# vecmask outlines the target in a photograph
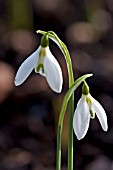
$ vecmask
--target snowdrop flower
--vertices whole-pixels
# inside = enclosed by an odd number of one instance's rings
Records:
[[[106,131],[107,131],[108,127],[107,122],[107,117],[104,109],[99,102],[92,97],[89,92],[89,88],[87,84],[86,83],[85,81],[82,88],[82,96],[79,101],[77,105],[77,107],[74,113],[73,124],[74,131],[76,135],[78,140],[83,139],[86,134],[88,130],[89,126],[90,118],[94,118],[96,113],[103,130]]]
[[[59,64],[52,54],[49,48],[49,43],[48,34],[46,34],[42,37],[41,42],[41,44],[38,49],[23,62],[19,68],[16,75],[15,80],[15,85],[18,86],[22,84],[28,77],[34,68],[35,70],[35,72],[41,74],[41,75],[46,77],[48,83],[52,90],[58,93],[60,93],[62,89],[63,80],[62,76],[62,72]]]

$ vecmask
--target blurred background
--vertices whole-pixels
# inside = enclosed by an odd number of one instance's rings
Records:
[[[96,98],[105,108],[108,118],[108,123],[109,129],[107,133],[103,131],[97,118],[91,120],[88,132],[84,139],[79,142],[74,134],[74,170],[93,170],[97,169],[102,170],[113,170],[113,1],[111,0],[4,0],[0,0],[0,170],[55,170],[56,138],[57,123],[62,103],[62,99],[68,87],[68,78],[65,60],[59,49],[54,43],[50,41],[50,49],[62,67],[64,80],[63,89],[61,94],[54,93],[49,87],[45,78],[33,72],[23,85],[16,87],[14,85],[14,77],[21,63],[32,53],[37,49],[40,44],[41,35],[36,35],[36,30],[54,31],[66,44],[70,52],[72,60],[75,79],[86,73],[94,73],[93,77],[87,80],[92,96]],[[62,169],[66,170],[67,162],[67,148],[68,114],[66,113],[64,122],[62,146]],[[81,95],[81,87],[79,87],[75,96],[75,107]]]

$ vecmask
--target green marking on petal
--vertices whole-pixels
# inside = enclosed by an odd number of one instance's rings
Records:
[[[89,110],[90,112],[90,116],[93,120],[95,116],[95,115],[91,109]]]
[[[92,108],[92,102],[89,96],[87,96],[86,99],[86,101],[90,108],[91,106]]]
[[[89,107],[90,116],[93,120],[95,116],[95,115],[93,111],[92,110],[92,102],[89,96],[87,96],[86,99],[86,101]]]
[[[44,73],[44,68],[43,64],[40,63],[36,68],[35,70],[37,74],[40,70],[41,69],[42,69],[42,73]]]
[[[39,53],[39,57],[43,57],[41,56],[45,57],[46,55],[46,53],[45,48],[41,48],[40,52]]]

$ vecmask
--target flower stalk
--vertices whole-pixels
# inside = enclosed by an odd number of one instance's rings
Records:
[[[73,121],[74,105],[74,94],[72,94],[72,95],[69,102],[69,113],[68,117],[69,121],[67,122],[69,122],[68,131],[68,170],[73,170]],[[53,31],[48,31],[48,35],[50,39],[51,39],[58,45],[62,52],[66,60],[67,67],[68,71],[69,79],[69,88],[73,85],[74,81],[74,79],[72,65],[70,54],[66,46],[58,37]],[[59,165],[57,170],[60,170],[61,164],[61,156],[58,156],[59,160],[57,158],[57,161]],[[38,30],[37,33],[46,34],[47,32],[42,31]],[[58,133],[61,133],[62,125],[60,129],[58,126]],[[61,151],[58,151],[60,152],[56,152],[59,154],[61,154]],[[57,139],[59,136],[60,135],[57,135]],[[63,122],[62,123],[63,125]],[[60,144],[61,146],[61,143]]]

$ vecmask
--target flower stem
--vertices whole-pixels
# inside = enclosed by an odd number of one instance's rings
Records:
[[[73,122],[74,106],[74,93],[73,93],[70,99],[69,103],[69,107],[68,122],[69,122],[68,127],[68,170],[73,170]],[[50,33],[53,33],[55,37],[58,41],[58,43],[59,43],[63,53],[65,57],[68,70],[69,80],[69,88],[73,85],[74,81],[74,79],[72,65],[70,54],[65,44],[60,40],[59,39],[53,32]],[[60,161],[61,163],[61,159],[60,157]],[[58,129],[59,131],[59,126]],[[63,122],[62,123],[63,125]]]
[[[69,106],[69,114],[68,125],[69,123],[68,130],[68,170],[73,170],[73,121],[74,107],[74,96],[72,95],[70,99]]]
[[[58,125],[57,134],[57,149],[56,162],[56,170],[60,170],[61,168],[61,149],[62,135],[62,125]]]
[[[73,122],[74,106],[74,93],[72,93],[69,101],[69,113],[68,117],[69,121],[67,122],[69,122],[68,131],[68,170],[73,170]],[[58,45],[62,52],[65,57],[68,71],[69,79],[69,88],[73,85],[74,81],[74,79],[72,65],[70,54],[66,46],[58,37],[54,32],[50,31],[48,31],[48,35],[50,39],[51,39]],[[62,132],[63,120],[65,112],[65,110],[61,111],[58,124],[57,139],[57,153],[56,162],[57,170],[61,170],[61,152]],[[38,30],[37,33],[46,34],[47,32],[42,31]],[[65,108],[67,106],[66,104]],[[63,109],[63,106],[62,107]]]
[[[73,170],[73,122],[74,106],[74,93],[73,93],[69,101],[69,107],[68,122],[68,170]],[[69,78],[69,88],[73,85],[74,81],[73,71],[72,66],[72,64],[69,52],[66,46],[64,44],[64,48],[66,57],[66,61],[68,70]]]

